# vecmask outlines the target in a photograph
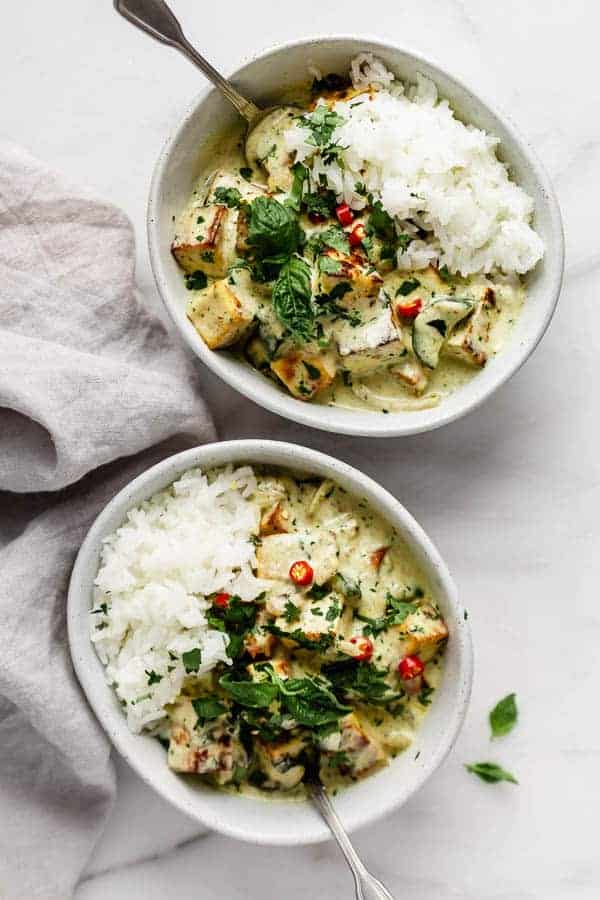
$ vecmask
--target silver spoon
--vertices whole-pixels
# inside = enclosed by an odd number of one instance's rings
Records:
[[[382,883],[373,876],[366,868],[358,856],[340,820],[337,815],[326,790],[319,781],[312,779],[306,782],[307,789],[312,800],[330,829],[352,872],[355,884],[355,892],[357,900],[393,900],[392,896]]]
[[[262,109],[239,93],[228,80],[223,77],[188,41],[177,18],[164,0],[114,0],[114,6],[117,12],[137,27],[159,41],[178,50],[200,69],[203,73],[223,94],[247,122],[250,129],[254,127],[268,114],[277,108]]]

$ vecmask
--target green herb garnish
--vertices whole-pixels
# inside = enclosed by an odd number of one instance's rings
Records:
[[[273,308],[279,319],[297,340],[304,342],[308,341],[314,336],[315,320],[315,310],[312,300],[311,277],[311,270],[305,260],[294,254],[283,266],[273,287],[272,298]]]
[[[231,187],[217,187],[214,192],[214,199],[217,204],[225,205],[229,208],[239,208],[242,202],[243,202],[241,193],[238,189]]]
[[[476,775],[484,781],[488,783],[497,783],[502,781],[506,781],[514,784],[518,784],[517,779],[510,773],[505,770],[500,766],[494,763],[486,762],[479,762],[481,763],[468,764],[464,766],[468,771]]]
[[[181,658],[186,672],[188,673],[197,672],[200,666],[202,657],[201,651],[198,647],[182,654]]]
[[[198,717],[198,724],[203,724],[207,721],[215,719],[227,712],[227,707],[223,704],[214,698],[198,698],[192,700],[192,705]]]
[[[508,734],[514,727],[517,721],[518,716],[518,712],[516,704],[516,697],[515,693],[511,693],[498,702],[489,715],[492,737],[498,737]]]
[[[206,274],[201,270],[197,270],[192,273],[186,273],[185,278],[186,288],[189,290],[201,290],[206,288],[208,282]]]

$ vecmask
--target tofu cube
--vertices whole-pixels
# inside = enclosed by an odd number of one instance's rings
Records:
[[[427,604],[418,608],[415,612],[410,614],[399,626],[394,626],[403,638],[403,655],[412,654],[419,654],[425,661],[433,656],[437,650],[439,643],[448,637],[448,630],[445,623],[438,610],[432,606]]]
[[[424,392],[428,383],[428,376],[421,362],[414,357],[390,369],[391,373],[411,389],[414,394],[418,396]]]
[[[338,563],[336,538],[333,533],[319,529],[307,530],[287,534],[280,534],[264,537],[256,550],[257,564],[257,578],[291,582],[289,571],[293,563],[300,560],[306,560],[314,570],[314,582],[319,585],[329,580],[336,572]]]
[[[246,767],[248,763],[247,754],[237,737],[229,732],[220,720],[213,720],[198,728],[198,718],[190,699],[186,698],[177,703],[172,710],[168,759],[168,764],[171,769],[178,772],[211,776],[209,778],[219,784],[227,784],[232,780],[235,768],[239,766]]]
[[[264,626],[270,622],[270,617],[265,609],[261,609],[258,613],[253,630],[244,639],[244,645],[246,650],[253,659],[259,656],[263,656],[270,657],[273,651],[277,639],[271,634],[264,630]]]
[[[212,283],[208,288],[194,296],[188,306],[188,317],[209,348],[216,349],[230,346],[242,338],[249,330],[254,322],[256,308],[248,299],[235,292],[225,279]]]
[[[225,276],[229,267],[236,257],[238,210],[221,205],[201,206],[193,203],[180,217],[171,249],[174,256],[180,266],[189,274],[199,270],[212,277],[221,278]]]
[[[473,366],[483,367],[488,359],[490,347],[491,332],[498,315],[495,294],[491,288],[487,288],[472,314],[461,327],[455,330],[446,343],[444,350],[446,354]]]
[[[331,775],[331,769],[329,763],[331,753],[337,755],[344,754],[342,762],[337,763],[336,768],[341,774],[355,778],[363,777],[376,767],[385,763],[386,757],[380,744],[373,736],[369,734],[361,724],[355,713],[350,713],[341,720],[339,738],[335,740],[328,739],[327,750],[321,752],[321,772],[324,779]]]
[[[317,355],[296,351],[287,356],[273,360],[270,365],[271,369],[294,397],[303,400],[310,400],[318,393],[332,384],[336,374],[336,364],[328,355]]]
[[[348,322],[336,323],[335,336],[344,369],[359,377],[367,376],[398,361],[407,354],[402,338],[393,321],[390,309],[386,306],[377,308],[362,325],[354,327]]]
[[[329,294],[335,287],[343,282],[348,283],[351,289],[341,298],[337,302],[340,306],[348,308],[354,297],[372,297],[378,294],[383,284],[383,280],[377,271],[368,265],[366,259],[358,253],[347,255],[337,250],[329,248],[322,254],[327,260],[327,270],[323,271],[323,263],[319,263],[318,293]]]

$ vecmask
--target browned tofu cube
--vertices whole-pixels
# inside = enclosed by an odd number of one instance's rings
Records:
[[[203,207],[193,204],[182,215],[177,225],[176,235],[172,244],[172,252],[179,265],[189,274],[199,270],[210,276],[219,278],[225,276],[229,267],[236,257],[238,210],[221,205],[215,205]]]
[[[289,515],[280,502],[278,502],[262,515],[260,523],[260,536],[266,536],[275,534],[286,533],[289,531]]]
[[[428,382],[428,376],[422,364],[416,358],[412,358],[401,364],[392,367],[390,371],[401,381],[411,389],[414,394],[421,395],[426,389]]]
[[[188,306],[188,317],[209,348],[216,349],[230,346],[242,338],[253,325],[256,307],[248,297],[234,291],[225,279],[212,283],[208,288],[194,296]]]
[[[336,373],[335,362],[329,357],[297,351],[271,362],[270,368],[295,398],[308,401],[333,383]]]
[[[491,288],[487,288],[477,304],[473,313],[462,326],[455,330],[446,343],[444,350],[446,354],[473,366],[483,367],[487,361],[490,350],[490,341],[492,328],[497,320],[498,312],[495,294]]]
[[[410,654],[418,654],[425,660],[430,659],[437,651],[439,643],[448,637],[448,630],[445,623],[438,610],[429,604],[425,604],[409,615],[399,626],[394,626],[405,639],[403,643],[403,655]]]
[[[338,285],[344,282],[350,285],[351,290],[337,301],[340,306],[349,307],[352,303],[354,297],[369,297],[378,294],[383,284],[383,280],[377,271],[371,268],[364,257],[357,253],[346,255],[336,249],[328,248],[323,255],[327,261],[327,270],[323,272],[323,263],[320,263],[319,286],[319,293],[328,294]]]

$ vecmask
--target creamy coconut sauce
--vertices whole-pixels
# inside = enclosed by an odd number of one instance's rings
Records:
[[[303,797],[306,766],[316,767],[325,783],[336,788],[373,773],[409,747],[440,682],[447,631],[429,583],[400,535],[366,504],[330,481],[306,479],[277,471],[258,470],[258,487],[251,499],[259,511],[261,526],[256,538],[257,572],[268,586],[258,603],[244,603],[245,625],[240,625],[240,603],[227,595],[215,595],[208,622],[226,630],[240,646],[232,668],[222,664],[202,678],[190,675],[161,732],[168,745],[168,764],[177,772],[198,776],[221,788],[264,796]],[[294,563],[308,564],[313,575],[307,582],[297,583]]]
[[[207,277],[196,284],[189,274],[200,258],[195,254],[192,261],[181,263],[188,273],[188,284],[194,295],[189,304],[189,317],[211,348],[228,347],[300,400],[336,406],[389,413],[431,408],[472,379],[508,342],[526,296],[522,282],[517,276],[478,276],[463,278],[429,269],[407,272],[377,264],[376,268],[382,280],[382,293],[366,298],[356,296],[357,320],[351,322],[353,301],[343,302],[350,314],[350,322],[322,318],[320,339],[297,342],[286,333],[273,309],[270,284],[255,283],[245,269],[229,270],[227,284],[243,305],[251,300],[253,324],[223,337],[222,319],[231,313],[222,311],[223,297],[210,290],[215,285],[210,263]],[[402,309],[413,300],[423,308],[439,297],[461,297],[471,303],[467,317],[448,329],[437,364],[432,368],[415,354],[413,336],[414,316],[403,317]],[[204,230],[202,204],[208,202],[215,183],[244,185],[250,171],[245,153],[244,130],[240,126],[217,142],[207,168],[200,174],[186,221],[198,219],[200,232]],[[381,321],[385,306],[390,309],[395,328],[400,335],[402,357],[377,361],[384,346],[371,347],[375,339],[362,344],[364,327]],[[336,221],[316,224],[304,213],[299,220],[308,240]],[[272,190],[272,177],[254,168],[250,182],[261,191]],[[261,137],[260,147],[280,145],[282,129],[280,123],[273,132]],[[340,334],[354,340],[358,352],[343,355]],[[313,295],[325,289],[313,276]],[[415,290],[405,293],[402,286],[415,280]],[[386,335],[381,340],[391,342],[399,335]],[[361,352],[367,362],[355,363]],[[210,316],[218,309],[217,325]],[[284,201],[286,191],[274,195]],[[370,222],[368,215],[354,222]],[[328,281],[327,288],[336,287],[335,280]]]

